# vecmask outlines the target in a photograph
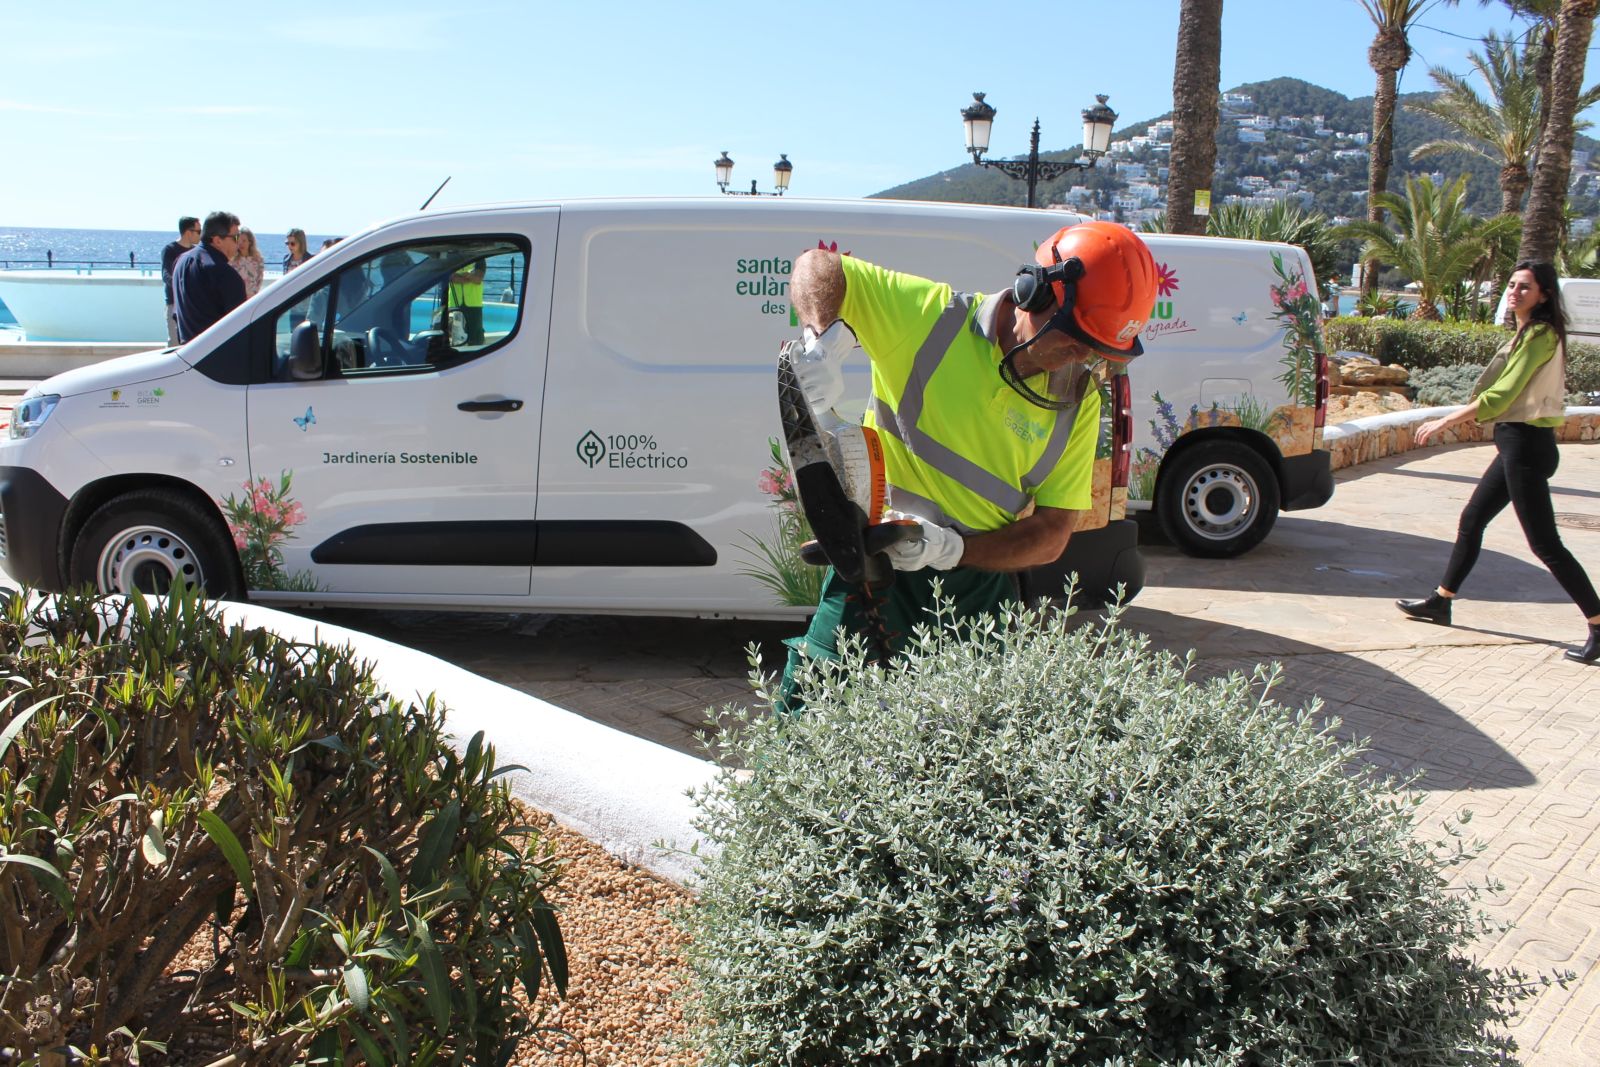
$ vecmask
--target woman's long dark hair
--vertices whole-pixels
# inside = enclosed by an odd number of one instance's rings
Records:
[[[1567,320],[1562,302],[1558,276],[1552,262],[1525,260],[1517,263],[1512,272],[1525,270],[1530,272],[1546,298],[1529,313],[1530,323],[1544,323],[1552,327],[1563,344],[1567,338]]]

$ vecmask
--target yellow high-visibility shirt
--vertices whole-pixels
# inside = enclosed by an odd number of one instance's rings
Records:
[[[1100,428],[1101,395],[1084,367],[1052,377],[1083,393],[1076,409],[1058,412],[1032,405],[1002,380],[994,317],[1000,301],[994,296],[955,294],[950,286],[842,256],[847,288],[841,314],[871,360],[873,397],[865,422],[880,431],[893,507],[973,532],[993,530],[1015,521],[1028,504],[1070,510],[1091,508],[1093,467]],[[1048,374],[1028,380],[1038,392],[1049,393]],[[923,501],[931,501],[944,515],[924,515]]]

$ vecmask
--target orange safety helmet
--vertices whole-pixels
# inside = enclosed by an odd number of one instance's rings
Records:
[[[1110,222],[1090,221],[1062,228],[1036,250],[1035,261],[1045,268],[1077,258],[1083,266],[1082,276],[1075,282],[1075,297],[1068,298],[1066,281],[1052,281],[1057,307],[1072,307],[1070,319],[1062,325],[1067,333],[1110,358],[1125,361],[1144,352],[1139,337],[1153,309],[1157,293],[1158,277],[1153,257],[1143,239],[1127,227]]]

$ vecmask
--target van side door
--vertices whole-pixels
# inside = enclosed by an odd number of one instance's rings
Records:
[[[526,597],[536,545],[534,518],[557,208],[470,220],[477,232],[430,232],[463,220],[446,216],[384,241],[381,231],[363,239],[330,270],[299,269],[278,282],[284,297],[266,306],[251,328],[264,361],[247,395],[250,479],[226,506],[253,597],[358,602],[394,601],[499,607],[501,598]]]

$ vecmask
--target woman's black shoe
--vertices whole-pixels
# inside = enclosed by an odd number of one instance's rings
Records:
[[[1451,600],[1436,593],[1424,599],[1397,600],[1396,604],[1399,609],[1411,618],[1447,626],[1451,625]]]
[[[1600,659],[1600,624],[1590,624],[1586,644],[1580,649],[1564,651],[1565,657],[1576,662],[1587,663],[1593,663]]]

